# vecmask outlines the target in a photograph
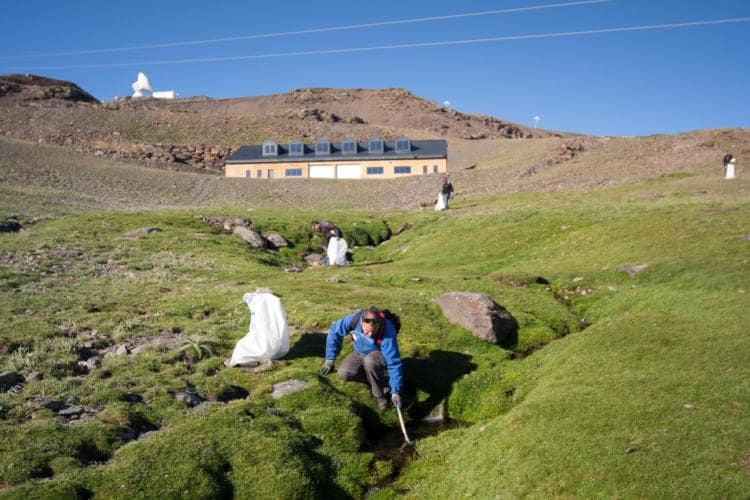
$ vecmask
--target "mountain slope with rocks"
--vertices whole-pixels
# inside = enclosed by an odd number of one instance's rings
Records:
[[[310,142],[322,137],[336,142],[350,136],[362,140],[379,135],[390,141],[404,135],[414,139],[444,138],[452,143],[473,142],[495,139],[529,139],[569,135],[531,128],[493,117],[468,114],[444,107],[402,89],[340,89],[308,88],[275,95],[226,99],[194,98],[174,100],[160,100],[149,98],[127,98],[101,104],[75,84],[32,75],[0,75],[0,135],[62,146],[78,151],[112,158],[132,160],[166,166],[189,166],[221,171],[224,158],[240,145],[259,143],[269,138],[282,142],[298,139]]]

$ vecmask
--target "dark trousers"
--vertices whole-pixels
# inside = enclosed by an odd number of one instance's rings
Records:
[[[372,394],[375,398],[383,398],[388,397],[390,393],[390,389],[386,384],[385,370],[386,366],[385,359],[380,351],[373,351],[365,355],[353,352],[345,358],[338,368],[338,374],[344,381],[355,381],[365,383],[369,383]]]

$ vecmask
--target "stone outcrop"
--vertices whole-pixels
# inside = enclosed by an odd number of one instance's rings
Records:
[[[220,171],[223,169],[224,159],[232,153],[235,149],[210,146],[203,144],[184,145],[174,144],[124,144],[114,143],[104,144],[97,143],[93,144],[80,144],[85,152],[90,152],[97,156],[103,156],[108,158],[134,160],[146,162],[158,162],[170,164],[181,164],[190,166],[195,168]],[[71,138],[65,138],[60,145],[72,146],[75,140]]]
[[[439,296],[436,301],[446,319],[450,322],[464,327],[471,331],[474,336],[489,343],[499,344],[505,347],[511,346],[517,342],[518,323],[506,309],[484,294],[465,292],[448,292]]]
[[[9,94],[17,94],[17,97],[24,100],[37,100],[58,99],[79,102],[98,103],[98,100],[75,84],[67,81],[53,79],[41,76],[26,74],[9,74],[0,76],[0,97]]]
[[[266,248],[269,246],[267,241],[261,234],[254,230],[246,227],[240,226],[235,226],[233,229],[233,233],[239,236],[251,246],[254,248]]]
[[[287,247],[288,243],[282,235],[276,231],[272,231],[262,235],[274,246],[272,247],[278,248]]]

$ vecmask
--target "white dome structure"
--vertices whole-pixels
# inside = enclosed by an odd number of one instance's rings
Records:
[[[134,92],[133,97],[145,97],[144,92],[149,95],[153,95],[153,90],[150,83],[148,78],[143,72],[139,72],[137,79],[131,86]]]

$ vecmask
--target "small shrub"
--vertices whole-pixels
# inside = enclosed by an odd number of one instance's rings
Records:
[[[178,348],[178,352],[182,353],[186,362],[191,363],[201,359],[205,356],[213,356],[214,354],[213,348],[216,344],[216,341],[202,336],[195,336],[194,335],[185,337],[182,345]]]

